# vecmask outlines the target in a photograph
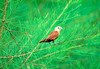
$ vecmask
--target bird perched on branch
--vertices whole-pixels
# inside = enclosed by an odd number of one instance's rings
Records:
[[[47,38],[40,41],[39,43],[46,42],[52,42],[50,41],[54,42],[55,38],[56,40],[60,34],[60,32],[62,29],[62,27],[58,26],[56,27],[55,27],[54,31],[50,33],[48,37]]]

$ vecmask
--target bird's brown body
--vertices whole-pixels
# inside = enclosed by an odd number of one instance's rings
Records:
[[[57,39],[60,33],[60,31],[62,28],[63,27],[57,26],[54,31],[50,33],[50,34],[47,38],[40,41],[39,43],[45,42],[49,42],[53,41],[53,43],[55,39]]]
[[[43,42],[49,42],[53,41],[58,38],[59,32],[58,31],[55,31],[51,32],[49,36],[47,36],[49,37],[45,39],[40,41],[40,43]]]

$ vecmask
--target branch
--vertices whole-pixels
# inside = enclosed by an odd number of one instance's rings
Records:
[[[5,28],[10,34],[12,39],[13,39],[17,46],[18,43],[17,43],[15,38],[13,34],[12,35],[12,31],[6,28]]]
[[[31,53],[29,51],[28,53],[24,53],[19,55],[11,56],[0,56],[0,58],[16,58],[25,56]]]
[[[49,54],[47,54],[39,58],[36,58],[36,59],[31,62],[34,62],[40,60],[44,58],[49,57],[55,54],[59,54],[58,53],[67,51],[72,49],[79,48],[85,45],[83,44],[84,45],[73,46],[66,49],[54,52],[53,52]]]
[[[40,66],[44,68],[42,69],[47,69],[45,64],[33,64],[33,66]]]
[[[16,58],[25,56],[30,54],[32,52],[28,52],[26,53],[25,53],[17,55],[5,56],[0,56],[0,60],[2,58]],[[34,50],[34,53],[40,51],[45,50],[49,50],[56,47],[56,45],[62,44],[66,41],[65,40],[61,42],[55,44],[55,46],[50,47],[52,46],[46,48],[38,49]],[[68,43],[79,40],[85,39],[89,38],[87,39],[92,38],[94,38],[98,36],[100,36],[100,34],[98,34],[91,36],[87,36],[83,38],[79,38],[72,40],[68,41],[67,43]],[[100,33],[100,32],[99,31],[99,33]],[[82,46],[83,46],[83,45],[82,44]],[[72,47],[73,47],[73,46],[72,45]]]
[[[32,52],[29,52],[25,53],[17,55],[5,56],[0,56],[0,59],[3,59],[6,58],[4,59],[9,58],[14,58],[23,57],[30,54]],[[33,51],[36,52],[44,50],[54,48],[52,47],[46,47],[48,48],[44,48]]]
[[[6,13],[8,5],[8,0],[5,0],[5,3],[3,12],[2,23],[0,30],[0,39],[2,37],[2,33],[4,28],[4,25],[6,21],[5,22],[6,18]]]

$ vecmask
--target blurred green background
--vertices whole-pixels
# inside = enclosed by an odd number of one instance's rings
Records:
[[[0,69],[21,69],[19,68],[26,69],[100,69],[100,0],[1,0],[0,3]],[[58,39],[56,40],[54,44],[44,43],[39,44],[38,42],[42,39],[46,38],[51,31],[53,31],[56,26],[61,26],[63,29]]]

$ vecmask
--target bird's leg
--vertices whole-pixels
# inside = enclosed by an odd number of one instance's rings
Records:
[[[49,41],[50,46],[52,46],[52,45]]]
[[[55,46],[55,44],[54,39],[53,41],[52,41]]]
[[[50,41],[49,44],[51,44]]]
[[[52,42],[54,43],[54,39]]]

